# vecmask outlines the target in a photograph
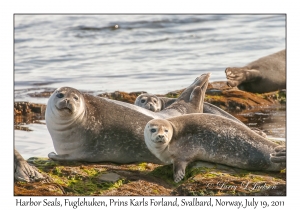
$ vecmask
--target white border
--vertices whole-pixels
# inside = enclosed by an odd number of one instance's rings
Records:
[[[1,162],[2,170],[1,181],[2,181],[0,206],[8,207],[7,209],[16,206],[16,199],[13,195],[13,107],[13,20],[13,14],[16,13],[165,13],[261,13],[287,13],[287,103],[287,142],[288,166],[287,177],[288,189],[286,197],[255,197],[256,200],[281,200],[286,202],[284,208],[296,206],[298,196],[297,189],[299,181],[296,177],[299,170],[298,158],[293,155],[298,153],[296,144],[299,140],[297,130],[299,125],[297,116],[299,112],[298,98],[298,93],[296,84],[299,84],[299,65],[297,65],[299,61],[299,19],[298,4],[286,1],[255,0],[249,1],[242,1],[238,0],[232,1],[228,0],[224,1],[220,0],[216,1],[191,1],[187,0],[183,1],[166,1],[156,0],[148,1],[128,0],[118,1],[114,0],[106,1],[96,0],[92,1],[86,0],[81,2],[56,0],[48,1],[26,0],[5,0],[1,2],[1,16],[0,20],[1,31],[0,35],[1,47],[1,81],[0,86],[2,91],[1,116],[1,137],[2,141],[1,152]],[[252,197],[222,197],[228,200],[244,200]],[[102,197],[98,199],[109,199],[113,197]],[[32,207],[21,207],[24,209],[32,209]],[[43,199],[43,196],[36,199]]]

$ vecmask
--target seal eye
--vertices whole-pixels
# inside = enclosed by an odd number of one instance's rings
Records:
[[[154,99],[154,103],[157,103],[156,99],[155,101]]]
[[[168,131],[169,130],[165,130],[166,134]]]
[[[156,132],[156,129],[151,128],[153,129],[149,130],[153,133]]]
[[[78,97],[76,96],[72,97],[77,101],[78,101]]]
[[[59,98],[63,98],[64,96],[64,94],[62,93],[58,93],[56,96]]]
[[[142,98],[141,103],[145,103],[145,100],[143,99]]]

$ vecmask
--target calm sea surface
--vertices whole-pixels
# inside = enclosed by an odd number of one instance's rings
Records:
[[[14,21],[15,101],[27,101],[47,104],[47,98],[31,98],[27,93],[38,92],[63,86],[70,86],[83,91],[89,91],[94,94],[119,90],[128,92],[141,90],[153,93],[164,93],[186,87],[198,76],[207,72],[212,72],[210,81],[226,80],[224,69],[229,66],[242,66],[258,58],[278,51],[285,48],[286,15],[15,15]],[[54,150],[50,136],[45,125],[35,124],[30,124],[31,132],[15,131],[15,146],[25,158],[36,156],[46,156],[50,152]]]

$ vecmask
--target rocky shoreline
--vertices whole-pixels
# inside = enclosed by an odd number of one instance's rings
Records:
[[[127,164],[99,163],[71,162],[62,162],[50,160],[47,158],[32,157],[26,161],[36,167],[47,178],[39,182],[30,183],[20,182],[15,182],[14,187],[14,195],[41,196],[39,195],[72,196],[107,195],[118,196],[132,195],[155,196],[170,195],[177,196],[198,195],[196,196],[207,195],[211,196],[216,195],[278,195],[282,196],[286,195],[286,171],[276,172],[268,172],[248,171],[221,165],[203,162],[196,162],[188,166],[185,179],[177,184],[173,182],[171,165],[164,166],[150,163]],[[235,115],[242,111],[263,110],[267,108],[285,106],[286,100],[286,93],[284,90],[261,94],[255,94],[230,88],[223,82],[213,82],[209,84],[206,92],[205,101],[216,105],[224,110],[229,112],[244,122],[248,120],[239,115]],[[46,105],[26,102],[14,102],[14,128],[22,130],[28,131],[24,125],[31,123],[42,123],[44,116]],[[102,94],[98,96],[133,103],[135,99],[141,92],[128,93],[119,91]],[[176,98],[184,90],[178,90],[160,96]],[[49,97],[53,91],[37,93],[31,94],[31,97]],[[278,144],[283,144],[286,142],[279,141]]]

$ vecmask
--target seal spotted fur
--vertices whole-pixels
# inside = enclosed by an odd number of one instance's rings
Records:
[[[185,175],[185,167],[191,162],[198,160],[216,163],[251,170],[279,171],[285,168],[285,149],[277,149],[278,145],[262,137],[246,127],[234,121],[224,117],[210,114],[191,114],[165,119],[154,119],[148,122],[144,130],[144,134],[145,142],[150,151],[165,164],[173,164],[174,181],[179,182]]]

